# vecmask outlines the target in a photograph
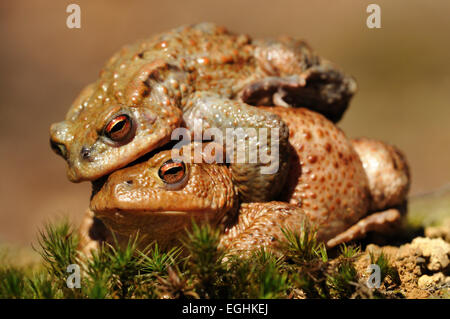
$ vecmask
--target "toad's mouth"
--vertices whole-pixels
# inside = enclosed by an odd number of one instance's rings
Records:
[[[121,209],[115,209],[111,210],[100,211],[96,213],[96,216],[101,218],[106,217],[111,218],[116,217],[122,218],[132,216],[139,217],[137,216],[154,217],[166,217],[170,216],[175,217],[203,217],[207,218],[209,216],[208,212],[204,209],[190,210],[158,210],[136,209],[125,210]]]

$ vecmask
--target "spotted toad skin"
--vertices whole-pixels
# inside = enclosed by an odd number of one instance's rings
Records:
[[[320,225],[327,225],[319,230],[319,236],[329,238],[346,229],[349,225],[354,223],[367,213],[370,203],[370,191],[366,174],[361,161],[351,142],[339,128],[319,114],[305,109],[272,108],[272,112],[282,115],[288,126],[295,129],[290,130],[290,138],[292,147],[291,158],[291,168],[285,188],[282,195],[284,200],[301,207],[310,215],[312,220]]]
[[[409,168],[405,156],[395,147],[380,141],[364,138],[353,140],[348,139],[343,131],[323,116],[315,112],[302,108],[297,109],[278,107],[271,107],[270,111],[278,115],[286,122],[290,129],[291,158],[288,179],[280,198],[302,208],[310,218],[313,223],[319,225],[318,237],[329,239],[344,231],[351,225],[355,224],[370,212],[377,212],[404,205],[409,190],[410,180]],[[388,216],[391,221],[393,216]]]

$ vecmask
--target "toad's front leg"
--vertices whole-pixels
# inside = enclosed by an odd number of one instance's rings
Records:
[[[110,228],[108,228],[102,220],[95,216],[94,212],[89,207],[86,211],[82,221],[78,230],[79,242],[77,249],[82,260],[86,260],[90,258],[94,252],[98,251],[102,246],[103,244],[114,245],[118,245],[123,248],[127,246],[130,241],[130,235],[123,235],[119,233],[113,233]]]
[[[111,234],[102,221],[94,217],[94,212],[88,208],[85,213],[78,231],[79,240],[78,249],[82,259],[90,257],[93,251],[97,251],[100,247],[102,243],[111,239]]]
[[[287,175],[289,160],[289,129],[279,116],[238,101],[226,99],[210,92],[198,92],[187,102],[183,118],[188,129],[194,132],[194,137],[200,133],[203,140],[211,139],[223,145],[226,151],[226,159],[230,165],[233,181],[237,185],[241,199],[248,202],[267,201],[275,198],[283,187]]]
[[[286,239],[285,232],[290,231],[296,233],[315,227],[303,210],[297,206],[283,202],[272,201],[263,203],[243,203],[240,208],[237,221],[232,226],[227,228],[220,242],[220,246],[240,255],[247,255],[256,250],[262,248],[267,248],[278,254],[281,250]]]

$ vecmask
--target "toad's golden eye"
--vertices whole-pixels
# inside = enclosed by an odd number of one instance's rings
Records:
[[[179,183],[183,181],[186,175],[186,167],[184,163],[182,162],[175,161],[171,160],[168,160],[161,166],[158,172],[158,174],[162,181],[167,184],[174,184]]]
[[[130,117],[125,114],[117,116],[111,120],[109,122],[106,126],[104,132],[107,137],[113,141],[118,142],[123,142],[129,139],[133,128],[133,123]]]

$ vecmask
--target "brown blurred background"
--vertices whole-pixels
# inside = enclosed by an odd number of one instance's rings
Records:
[[[73,184],[66,179],[64,161],[53,153],[48,145],[50,123],[62,120],[70,104],[82,87],[95,79],[104,62],[122,45],[183,24],[205,21],[226,25],[229,29],[258,37],[275,36],[283,34],[305,38],[318,53],[334,61],[359,81],[359,91],[340,125],[350,137],[365,136],[381,139],[399,146],[408,156],[413,176],[411,195],[432,191],[450,182],[450,2],[446,0],[423,1],[401,0],[389,1],[373,0],[369,1],[331,0],[310,1],[290,0],[262,1],[258,0],[121,1],[65,1],[21,1],[0,3],[1,74],[0,79],[0,242],[27,245],[36,238],[36,231],[44,222],[59,216],[68,216],[77,223],[88,204],[90,189],[89,183]],[[374,1],[382,8],[382,29],[367,29],[366,24],[366,6]],[[66,6],[72,2],[81,5],[82,29],[67,29],[66,24]]]

